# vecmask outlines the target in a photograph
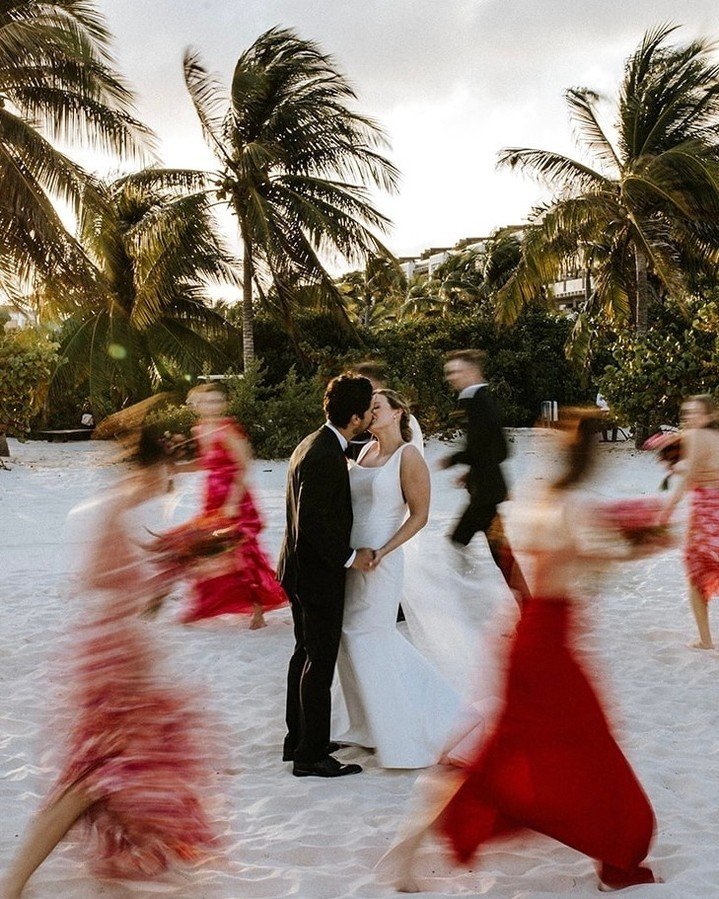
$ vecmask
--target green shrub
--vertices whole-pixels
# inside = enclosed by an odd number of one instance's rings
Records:
[[[44,333],[28,328],[16,331],[0,330],[0,433],[23,437],[29,431],[32,419],[45,400],[52,372],[57,360],[57,347]]]
[[[712,299],[695,299],[682,307],[668,299],[662,307],[653,310],[653,324],[645,335],[625,334],[618,337],[612,348],[614,360],[606,369],[599,382],[601,391],[620,420],[652,430],[663,424],[677,424],[681,402],[687,395],[718,392],[719,384],[719,307]]]
[[[264,372],[257,363],[242,377],[230,378],[227,384],[229,391],[229,413],[240,422],[247,433],[256,455],[262,458],[282,458],[288,456],[303,437],[321,425],[324,418],[322,407],[323,388],[316,378],[300,380],[293,366],[279,385],[264,387]]]

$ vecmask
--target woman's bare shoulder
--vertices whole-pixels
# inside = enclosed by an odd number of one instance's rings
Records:
[[[425,458],[417,447],[410,443],[406,443],[400,448],[401,456],[400,462],[402,471],[406,471],[411,474],[428,471],[428,467]]]

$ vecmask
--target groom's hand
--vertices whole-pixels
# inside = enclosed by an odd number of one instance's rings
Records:
[[[374,551],[369,548],[361,548],[356,551],[356,555],[351,567],[367,573],[369,571],[374,567]]]

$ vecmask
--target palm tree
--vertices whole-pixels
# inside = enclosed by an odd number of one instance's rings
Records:
[[[292,285],[298,282],[319,284],[328,295],[341,299],[323,261],[329,254],[360,264],[368,255],[389,254],[376,234],[386,230],[389,220],[372,205],[367,184],[394,191],[399,173],[380,152],[385,138],[375,122],[349,108],[356,95],[333,61],[313,42],[302,40],[292,31],[274,28],[261,35],[236,62],[228,101],[220,85],[203,67],[196,52],[187,50],[184,59],[185,81],[207,141],[217,159],[216,196],[227,203],[237,219],[243,250],[243,341],[245,365],[254,359],[253,318],[253,284],[263,295],[273,286],[288,319],[292,313]]]
[[[434,270],[432,277],[438,284],[438,295],[441,301],[444,315],[455,311],[468,310],[482,298],[483,272],[483,254],[475,249],[466,249],[452,254]]]
[[[386,322],[396,316],[407,292],[407,279],[395,258],[384,256],[371,256],[364,269],[347,273],[337,283],[337,288],[347,303],[353,318],[357,320],[366,328]]]
[[[521,239],[517,233],[518,229],[514,227],[500,228],[492,234],[485,248],[482,270],[483,279],[482,288],[484,296],[493,297],[510,279],[514,274],[521,260]]]
[[[433,318],[443,316],[445,308],[444,300],[440,293],[438,282],[426,275],[415,275],[409,282],[405,300],[400,310],[400,318],[418,319],[428,317]]]
[[[598,95],[587,89],[570,88],[565,97],[585,148],[595,157],[596,167],[551,151],[512,148],[502,151],[500,164],[527,171],[548,183],[556,192],[555,200],[535,211],[524,233],[521,259],[514,274],[497,294],[499,318],[512,321],[526,302],[537,297],[567,271],[593,272],[593,288],[583,316],[599,313],[620,325],[630,319],[639,334],[647,330],[651,288],[680,297],[692,288],[695,275],[715,271],[719,255],[719,68],[710,58],[711,47],[700,39],[680,48],[666,43],[676,28],[665,26],[647,32],[635,53],[627,60],[619,98],[615,135],[610,136],[600,123]],[[580,317],[578,332],[586,331],[586,322]]]
[[[81,196],[88,190],[84,171],[50,141],[85,144],[105,153],[120,153],[141,159],[149,132],[130,115],[132,94],[113,70],[108,50],[109,36],[101,17],[90,0],[4,0],[0,5],[0,283],[13,285],[31,279],[34,274],[52,272],[55,278],[63,275],[72,283],[81,283],[85,272],[81,251],[64,226],[52,201],[61,200],[77,214]]]
[[[121,178],[110,184],[95,184],[91,191],[102,200],[82,207],[79,240],[87,259],[89,291],[59,294],[51,280],[45,283],[47,295],[55,300],[53,310],[65,319],[61,335],[60,352],[62,360],[55,377],[55,390],[70,382],[88,384],[88,392],[98,410],[142,399],[162,383],[175,383],[184,376],[198,374],[205,362],[229,364],[212,340],[227,336],[232,330],[221,313],[209,307],[208,285],[235,281],[236,268],[227,249],[221,244],[207,197],[198,191],[184,197],[166,186],[172,179],[168,172],[150,170]]]

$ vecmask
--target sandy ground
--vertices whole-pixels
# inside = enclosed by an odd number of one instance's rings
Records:
[[[234,620],[187,629],[174,623],[177,606],[164,610],[157,623],[179,670],[187,680],[204,686],[211,707],[231,736],[223,788],[227,801],[228,856],[165,883],[126,886],[94,881],[85,871],[77,842],[70,837],[34,876],[27,890],[28,899],[167,895],[216,899],[295,896],[305,899],[389,896],[394,892],[378,882],[373,867],[391,841],[418,772],[380,770],[370,754],[345,749],[344,759],[356,758],[366,767],[363,775],[338,781],[293,778],[279,758],[283,728],[284,677],[292,643],[290,613],[283,609],[269,615],[270,627],[253,633]],[[589,648],[604,673],[603,684],[614,710],[621,743],[655,805],[659,828],[650,860],[665,884],[633,888],[631,896],[692,897],[719,895],[719,704],[717,700],[718,653],[690,651],[686,646],[694,637],[678,549],[659,557],[615,569],[595,602],[593,638]],[[0,869],[5,866],[52,775],[43,765],[42,724],[47,712],[48,664],[68,615],[67,575],[71,556],[82,548],[70,545],[62,527],[69,509],[114,479],[120,471],[111,445],[92,443],[58,445],[11,442],[12,471],[0,471],[0,615]],[[545,838],[521,838],[486,851],[471,868],[453,869],[438,845],[429,843],[422,853],[419,873],[430,896],[596,896],[596,880],[590,860]],[[590,487],[600,496],[614,496],[653,492],[663,476],[654,459],[626,443],[601,446],[602,465]],[[264,542],[274,556],[282,535],[285,463],[256,461],[252,475],[268,524]],[[516,431],[509,472],[519,496],[522,483],[544,477],[553,452],[547,432]],[[448,473],[433,472],[433,511],[429,528],[440,541],[463,498]],[[486,620],[504,611],[491,606],[512,603],[500,589],[482,589],[495,576],[480,545],[476,603],[487,605]],[[179,513],[188,514],[196,497],[195,475],[183,475],[178,491]],[[434,441],[427,449],[430,462],[447,451]]]

